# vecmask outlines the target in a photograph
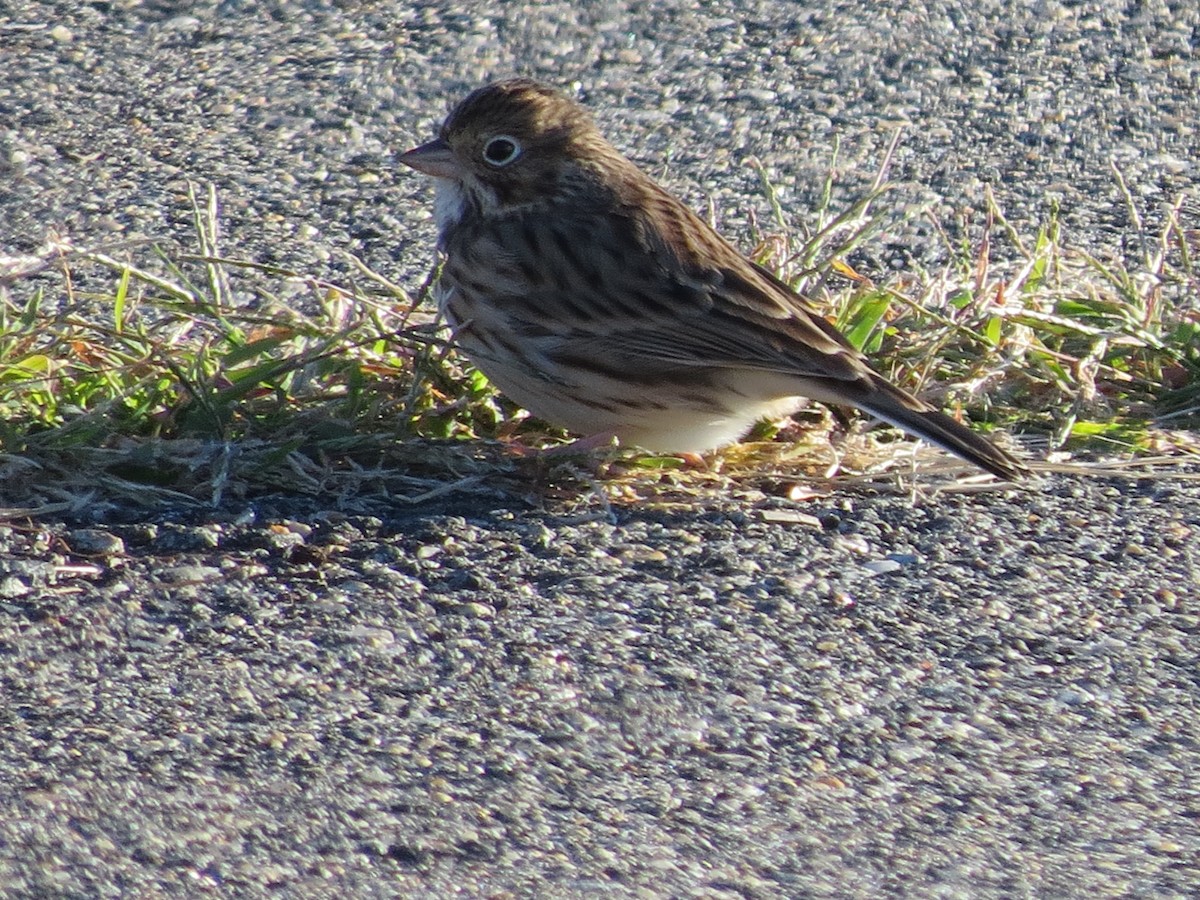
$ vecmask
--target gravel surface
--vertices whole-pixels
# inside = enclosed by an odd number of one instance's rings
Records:
[[[736,236],[750,210],[768,215],[750,158],[766,162],[788,207],[800,212],[815,205],[839,138],[839,197],[857,196],[873,178],[896,126],[906,129],[890,174],[905,187],[887,202],[903,218],[912,203],[927,203],[952,233],[960,215],[981,223],[987,183],[1027,241],[1058,201],[1069,243],[1111,252],[1132,237],[1128,211],[1110,167],[1118,165],[1151,225],[1165,200],[1200,185],[1196,148],[1200,141],[1200,9],[1193,0],[1131,4],[1100,2],[926,2],[887,14],[873,2],[659,2],[543,2],[534,15],[511,3],[500,14],[492,4],[169,2],[114,1],[103,3],[9,3],[12,21],[0,25],[0,245],[31,249],[53,228],[88,246],[148,239],[195,249],[185,180],[216,183],[222,195],[227,248],[261,262],[338,268],[347,249],[402,280],[424,277],[432,239],[428,185],[392,159],[432,135],[451,104],[487,78],[519,71],[579,89],[618,144],[701,208],[711,199],[728,232]],[[917,218],[872,245],[884,265],[939,261],[946,250],[927,222]]]
[[[1191,896],[1200,873],[1197,692],[1200,675],[1200,484],[1077,482],[1058,479],[1041,491],[925,501],[847,495],[805,507],[821,524],[791,523],[784,504],[750,509],[717,501],[687,514],[622,509],[615,525],[500,508],[353,518],[282,502],[215,517],[10,529],[0,533],[0,659],[5,700],[0,763],[8,812],[0,826],[0,888],[7,894],[86,896],[227,890],[239,896],[371,896],[864,896]]]
[[[1030,490],[907,498],[848,492],[804,504],[714,497],[684,512],[632,506],[590,520],[480,499],[350,516],[292,496],[204,512],[98,510],[92,520],[9,523],[0,532],[0,894],[16,897],[169,896],[1192,897],[1200,880],[1200,643],[1200,478],[1052,479]],[[1151,224],[1163,203],[1200,182],[1200,12],[1195,3],[927,3],[887,15],[873,2],[583,3],[490,6],[291,2],[115,2],[7,4],[0,22],[0,253],[31,251],[54,229],[85,245],[191,247],[186,179],[220,186],[227,251],[320,274],[340,271],[349,250],[403,283],[423,277],[432,245],[428,185],[391,166],[394,154],[429,136],[451,101],[489,76],[517,71],[574,84],[621,145],[700,206],[711,197],[731,234],[763,203],[748,158],[767,161],[789,206],[812,206],[836,135],[845,196],[868,184],[896,123],[908,124],[893,171],[907,186],[891,203],[930,202],[945,225],[981,205],[986,182],[1024,235],[1059,201],[1070,242],[1111,254],[1134,236],[1109,164],[1116,161]],[[935,263],[944,251],[916,220],[874,248],[881,265]]]

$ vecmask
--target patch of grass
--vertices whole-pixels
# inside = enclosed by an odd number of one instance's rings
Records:
[[[204,203],[195,198],[199,254],[173,259],[150,247],[139,262],[58,242],[32,256],[0,259],[0,444],[9,476],[2,481],[3,501],[28,507],[87,502],[98,495],[151,502],[179,494],[205,500],[275,488],[313,492],[375,490],[390,479],[382,462],[400,441],[468,438],[495,430],[503,416],[487,382],[451,355],[420,301],[360,265],[351,284],[340,284],[218,255],[215,196]],[[459,451],[440,453],[447,465],[407,465],[398,481],[417,495],[436,488]]]
[[[0,258],[0,500],[17,512],[77,508],[100,502],[216,501],[272,489],[327,494],[349,505],[365,498],[418,500],[455,490],[526,490],[531,470],[540,490],[559,477],[590,479],[504,449],[510,436],[532,445],[565,438],[515,410],[449,347],[426,298],[434,272],[414,297],[359,264],[345,284],[248,262],[220,252],[216,196],[193,198],[198,253],[174,259],[151,247],[123,256],[53,242],[31,256]],[[803,291],[891,377],[983,426],[1023,432],[1027,443],[1056,448],[1099,445],[1128,455],[1196,446],[1184,429],[1200,425],[1200,282],[1194,265],[1198,235],[1181,227],[1179,200],[1157,235],[1149,235],[1128,191],[1138,257],[1100,259],[1069,247],[1052,207],[1037,234],[1024,239],[989,195],[987,220],[951,249],[953,262],[938,273],[911,272],[873,281],[849,263],[887,224],[877,210],[887,192],[885,165],[865,197],[841,210],[831,209],[832,179],[817,210],[800,220],[787,215],[765,172],[761,175],[773,216],[765,227],[754,226],[757,257]],[[769,441],[777,429],[766,424],[749,443],[715,458],[706,477],[774,477],[797,466],[794,445]],[[664,479],[677,487],[689,477],[676,460],[627,452],[607,458],[608,480]],[[836,454],[821,439],[805,461],[823,472],[869,467],[902,444],[872,454],[871,442],[840,442]],[[995,263],[998,243],[1006,242],[1011,263]],[[834,427],[830,416],[817,414],[822,429]]]
[[[965,237],[956,244],[936,221],[952,261],[941,271],[897,273],[881,284],[858,273],[846,262],[850,251],[886,228],[886,217],[874,208],[887,189],[883,169],[865,198],[834,217],[827,208],[828,188],[808,227],[791,223],[779,208],[765,173],[761,173],[774,209],[774,234],[759,235],[758,260],[783,274],[800,292],[814,298],[829,318],[893,380],[987,427],[996,426],[1043,437],[1048,449],[1154,452],[1173,442],[1194,450],[1194,437],[1168,431],[1200,426],[1200,275],[1194,263],[1200,235],[1181,226],[1182,195],[1170,205],[1159,233],[1151,234],[1117,170],[1113,170],[1129,208],[1137,256],[1102,259],[1070,246],[1060,227],[1057,208],[1050,204],[1045,221],[1032,238],[1024,239],[1006,218],[989,190],[986,196],[987,217],[978,229],[963,221],[957,231]]]

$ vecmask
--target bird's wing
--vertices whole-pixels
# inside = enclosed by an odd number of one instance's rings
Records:
[[[579,271],[583,277],[576,283],[531,285],[522,299],[528,320],[559,328],[570,354],[612,355],[634,371],[693,367],[755,369],[849,384],[871,382],[876,377],[862,355],[801,296],[761,267],[748,260],[683,204],[647,179],[641,200],[578,216],[567,214],[532,218],[510,233],[510,247],[527,269]]]

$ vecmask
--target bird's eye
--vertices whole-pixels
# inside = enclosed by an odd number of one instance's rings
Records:
[[[484,158],[489,164],[499,167],[505,166],[516,160],[522,152],[520,144],[512,137],[502,135],[490,139],[485,145],[483,151]]]

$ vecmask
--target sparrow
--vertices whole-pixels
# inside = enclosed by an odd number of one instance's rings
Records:
[[[735,443],[757,420],[784,418],[807,400],[856,407],[1008,481],[1028,475],[1026,465],[966,426],[885,379],[802,295],[745,255],[607,141],[584,108],[561,92],[525,78],[493,82],[472,92],[451,111],[436,138],[401,155],[398,160],[435,180],[434,213],[443,265],[436,291],[439,307],[459,347],[503,394],[547,422],[584,435],[606,434],[653,452],[697,454]]]

